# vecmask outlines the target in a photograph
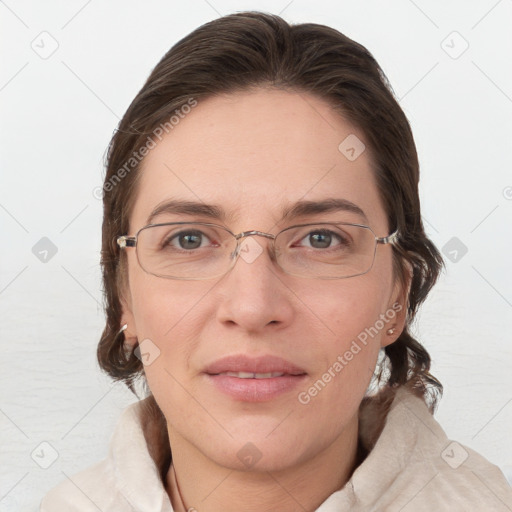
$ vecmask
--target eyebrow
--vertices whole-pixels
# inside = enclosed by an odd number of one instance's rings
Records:
[[[354,203],[345,199],[337,198],[328,198],[317,201],[310,201],[302,200],[283,208],[281,213],[282,215],[282,220],[287,221],[300,217],[317,215],[320,214],[338,212],[340,211],[353,213],[361,217],[365,222],[369,222],[363,210]]]
[[[341,211],[356,214],[367,223],[368,220],[364,212],[360,207],[348,200],[339,198],[327,198],[319,201],[302,200],[284,206],[281,211],[281,221],[290,221],[300,217],[304,217]],[[205,203],[186,200],[173,199],[157,205],[150,214],[147,220],[147,224],[151,224],[154,218],[162,214],[177,214],[189,216],[199,216],[220,221],[224,223],[235,218],[233,214],[229,214],[219,205]]]

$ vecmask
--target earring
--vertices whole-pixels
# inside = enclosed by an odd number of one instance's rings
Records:
[[[127,329],[128,325],[129,324],[124,324],[117,333],[114,339],[115,343],[119,345],[124,347],[125,339],[125,338],[123,335],[121,338],[121,334]]]
[[[394,328],[389,328],[386,332],[387,335],[390,336],[394,334],[395,332],[395,328],[393,327]]]

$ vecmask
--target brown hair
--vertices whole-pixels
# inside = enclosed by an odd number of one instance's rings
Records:
[[[106,317],[106,325],[96,352],[101,368],[115,379],[124,381],[134,393],[134,380],[143,375],[143,365],[133,352],[125,353],[123,335],[118,335],[122,312],[120,298],[125,276],[125,257],[116,245],[115,237],[129,232],[129,218],[135,198],[139,163],[133,156],[154,137],[154,131],[193,98],[198,101],[213,95],[247,90],[256,87],[273,87],[312,94],[325,100],[348,121],[362,130],[372,155],[377,184],[384,204],[390,229],[399,228],[399,243],[394,249],[394,273],[405,283],[407,279],[407,263],[412,267],[406,326],[396,341],[385,348],[386,364],[382,371],[388,387],[410,386],[434,408],[443,386],[429,373],[430,357],[427,351],[409,332],[410,323],[435,282],[443,264],[441,255],[426,235],[422,224],[418,191],[419,167],[415,145],[409,124],[381,68],[367,49],[332,28],[312,23],[290,25],[278,16],[257,12],[243,12],[225,16],[203,25],[175,44],[159,62],[129,107],[111,141],[107,155],[103,202],[102,261]]]

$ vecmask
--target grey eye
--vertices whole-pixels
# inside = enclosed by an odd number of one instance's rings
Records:
[[[188,230],[173,235],[167,239],[163,245],[165,247],[171,246],[172,247],[185,250],[190,250],[199,248],[203,246],[202,242],[208,239],[205,234],[200,231],[196,230]]]
[[[348,244],[348,241],[338,234],[330,230],[314,230],[307,235],[301,240],[308,240],[309,244],[310,245],[306,245],[315,249],[324,249],[328,248],[333,247],[332,243],[337,239],[339,245],[343,246]]]

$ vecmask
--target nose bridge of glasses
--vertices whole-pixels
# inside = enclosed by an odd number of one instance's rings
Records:
[[[250,231],[246,231],[242,232],[235,236],[237,243],[237,250],[233,251],[232,256],[238,257],[241,250],[242,243],[244,238],[251,236],[261,236],[265,238],[268,238],[274,241],[277,235],[274,235],[256,230],[252,230]],[[274,259],[273,248],[273,243],[270,248],[270,253],[271,259]]]
[[[248,236],[252,236],[256,235],[261,236],[272,239],[275,239],[275,235],[270,234],[255,230],[250,230],[252,231],[248,231],[242,232],[237,235],[235,235],[235,237],[237,241],[243,238]]]

